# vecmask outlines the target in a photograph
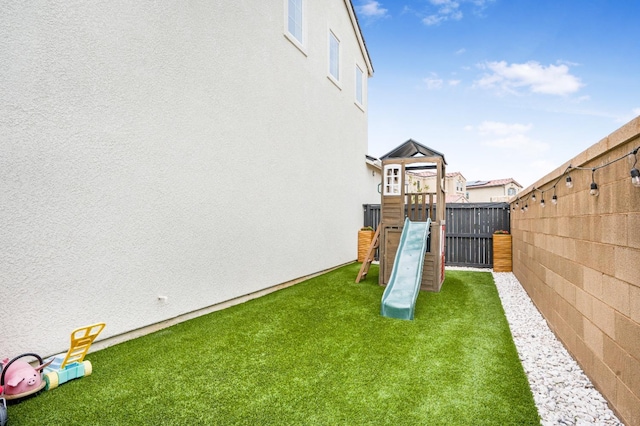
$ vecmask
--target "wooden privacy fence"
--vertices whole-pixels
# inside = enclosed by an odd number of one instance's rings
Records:
[[[492,246],[493,232],[497,230],[505,230],[510,231],[510,211],[508,203],[453,203],[446,206],[446,233],[445,248],[446,264],[450,266],[461,266],[487,268],[492,267],[493,259],[493,250]],[[371,226],[375,231],[380,219],[380,204],[375,204],[363,205],[364,219],[364,226]],[[411,217],[410,209],[405,206],[405,215]]]

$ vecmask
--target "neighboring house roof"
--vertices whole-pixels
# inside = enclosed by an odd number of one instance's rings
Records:
[[[352,0],[343,0],[346,6],[354,28],[356,36],[364,57],[366,63],[369,76],[372,76],[374,71],[373,67],[364,38],[361,31],[355,10],[351,1]]]
[[[425,171],[421,172],[409,172],[418,176],[423,177],[431,177],[436,176],[436,173],[431,171]],[[451,178],[455,177],[459,175],[460,176],[464,179],[466,180],[463,175],[459,172],[453,172],[449,173],[446,173],[445,177],[447,178]]]
[[[466,181],[466,178],[460,173],[462,172],[454,172],[450,173],[446,173],[446,177],[455,177],[459,175],[461,177]]]
[[[392,158],[411,158],[420,155],[428,157],[441,157],[444,163],[447,164],[443,154],[437,151],[427,147],[411,139],[410,139],[386,154],[380,157],[381,160]]]
[[[470,181],[466,183],[467,189],[471,189],[487,187],[503,186],[512,183],[521,188],[523,187],[511,177],[506,179],[501,179],[485,181]]]

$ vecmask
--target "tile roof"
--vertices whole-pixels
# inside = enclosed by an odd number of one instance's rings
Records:
[[[471,181],[467,182],[467,188],[470,189],[482,187],[490,187],[508,185],[506,184],[512,183],[516,185],[521,188],[523,187],[516,181],[512,178],[508,178],[506,179],[501,179],[485,181]]]
[[[423,177],[431,177],[436,176],[436,172],[428,171],[424,171],[422,172],[409,172],[411,173],[418,176]],[[453,172],[449,173],[445,173],[447,178],[454,177],[458,175],[464,177],[461,173],[462,172]]]

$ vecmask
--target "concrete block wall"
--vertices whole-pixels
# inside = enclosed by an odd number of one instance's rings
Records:
[[[515,274],[555,333],[626,425],[640,425],[640,189],[631,185],[630,172],[636,158],[632,153],[640,145],[640,116],[578,155],[512,199],[513,268]],[[599,188],[599,196],[589,194],[593,168],[598,168],[594,176]],[[569,165],[590,170],[568,169],[574,185],[568,189],[565,184],[566,171]],[[551,204],[555,184],[556,205]],[[540,205],[541,197],[545,198],[545,208]],[[621,159],[605,167],[599,167],[617,159]],[[527,211],[521,211],[524,204],[528,205]],[[538,201],[531,200],[534,192]],[[638,165],[640,169],[640,151]]]

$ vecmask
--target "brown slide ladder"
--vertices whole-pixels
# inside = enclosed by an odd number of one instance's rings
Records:
[[[382,228],[382,223],[379,223],[376,231],[370,245],[365,258],[362,264],[358,274],[355,282],[358,283],[363,279],[366,278],[369,268],[371,264],[374,259],[376,249],[379,245],[379,235]]]

